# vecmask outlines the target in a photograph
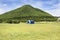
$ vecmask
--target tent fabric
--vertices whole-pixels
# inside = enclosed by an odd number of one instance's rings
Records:
[[[27,23],[30,24],[34,24],[35,23],[34,20],[28,20]]]

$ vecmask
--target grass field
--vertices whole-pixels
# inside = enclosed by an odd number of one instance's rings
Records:
[[[13,24],[1,23],[0,26],[0,40],[60,40],[60,23],[58,22],[59,23],[55,22],[40,22],[42,23],[30,24],[23,23],[17,24]]]

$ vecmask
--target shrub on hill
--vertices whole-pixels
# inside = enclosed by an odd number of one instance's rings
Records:
[[[0,18],[0,23],[2,23],[3,22]]]
[[[15,24],[17,24],[21,22],[18,20],[9,20],[7,21],[6,22],[6,23]]]

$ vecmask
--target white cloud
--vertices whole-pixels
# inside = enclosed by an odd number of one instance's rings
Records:
[[[53,5],[55,8],[56,9],[46,10],[45,11],[55,16],[60,16],[60,3],[58,4]]]
[[[5,11],[5,9],[4,11],[1,7],[0,10],[0,14],[4,13]]]
[[[36,8],[42,9],[42,7],[43,3],[38,1],[36,2],[32,2],[31,5]]]
[[[7,6],[7,4],[3,4],[3,6]]]

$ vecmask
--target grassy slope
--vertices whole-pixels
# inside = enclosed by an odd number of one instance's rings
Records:
[[[42,22],[44,23],[31,24],[27,24],[23,23],[19,24],[0,24],[0,40],[60,40],[60,23],[55,23],[57,22],[51,23],[53,22],[47,23]]]
[[[11,11],[1,15],[0,18],[8,18],[19,17],[24,16],[22,17],[29,16],[53,16],[39,9],[35,8],[31,7],[33,6],[27,5],[25,5],[21,7]]]

